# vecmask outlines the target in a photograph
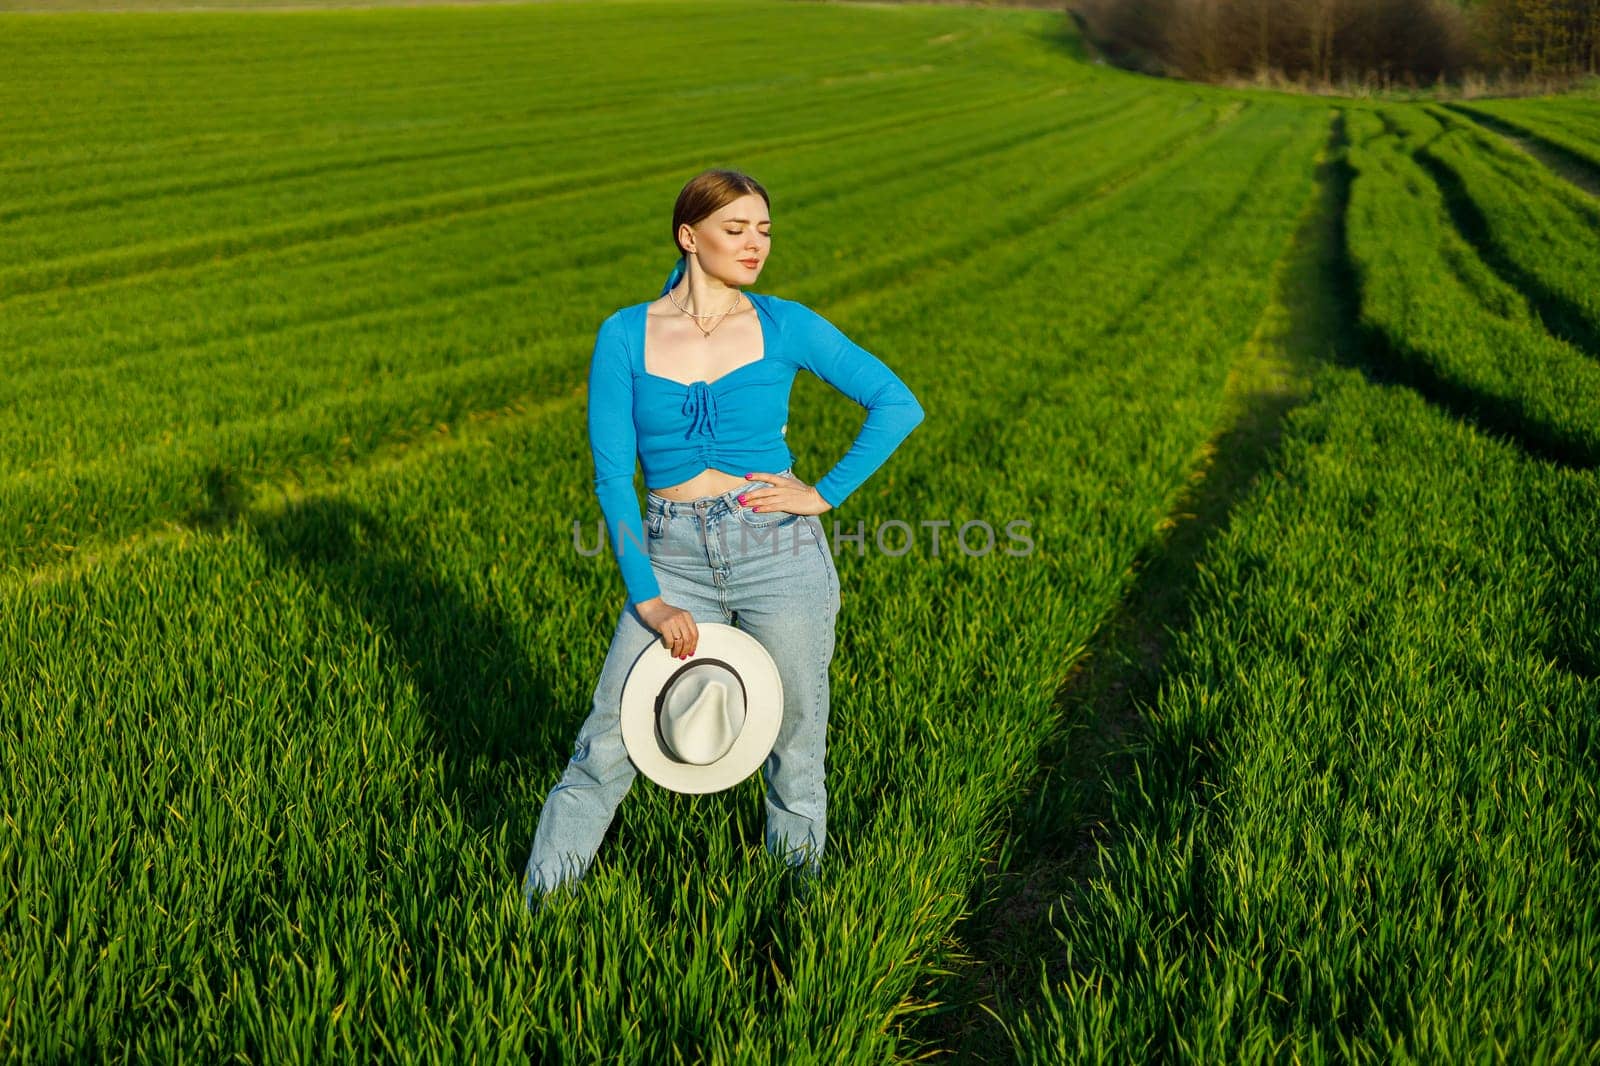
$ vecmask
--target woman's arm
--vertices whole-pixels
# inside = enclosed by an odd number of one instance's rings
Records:
[[[818,313],[795,301],[788,301],[790,313],[785,338],[797,362],[868,410],[866,420],[844,457],[812,486],[830,506],[837,507],[877,470],[925,416],[922,406],[902,380],[880,359],[855,343]]]
[[[589,373],[587,409],[588,432],[593,460],[595,490],[628,594],[636,605],[660,596],[660,589],[649,560],[639,504],[634,482],[638,443],[633,418],[633,382],[630,359],[618,311],[606,319],[598,330]]]

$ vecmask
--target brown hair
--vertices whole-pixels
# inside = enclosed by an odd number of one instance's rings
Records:
[[[697,175],[684,185],[677,198],[674,208],[671,233],[674,246],[681,256],[686,254],[678,239],[679,228],[685,223],[693,226],[727,204],[747,194],[759,195],[771,209],[771,201],[761,184],[745,173],[729,169],[708,169]]]

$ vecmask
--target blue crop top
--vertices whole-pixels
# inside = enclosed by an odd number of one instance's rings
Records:
[[[795,459],[785,440],[790,392],[797,369],[804,367],[867,409],[866,420],[846,455],[813,486],[831,506],[837,507],[878,469],[924,417],[923,409],[907,386],[881,361],[804,304],[774,296],[747,292],[763,335],[763,357],[706,382],[683,383],[646,372],[642,365],[648,301],[620,308],[599,326],[589,373],[587,423],[594,464],[595,489],[630,600],[638,604],[661,594],[648,557],[635,481],[635,456],[642,465],[647,487],[674,486],[713,466],[729,472],[777,472],[791,467]]]

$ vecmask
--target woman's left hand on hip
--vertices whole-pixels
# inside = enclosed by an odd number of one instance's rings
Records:
[[[820,515],[832,509],[832,505],[827,502],[815,488],[796,478],[777,474],[755,472],[745,474],[748,480],[769,482],[771,485],[753,485],[738,496],[740,504],[759,512],[775,510],[804,515]]]

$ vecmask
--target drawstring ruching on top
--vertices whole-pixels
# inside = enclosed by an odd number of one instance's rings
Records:
[[[695,436],[711,437],[715,433],[717,418],[716,402],[714,394],[706,382],[695,382],[690,386],[681,412],[691,418],[691,424],[685,435],[686,439]]]

